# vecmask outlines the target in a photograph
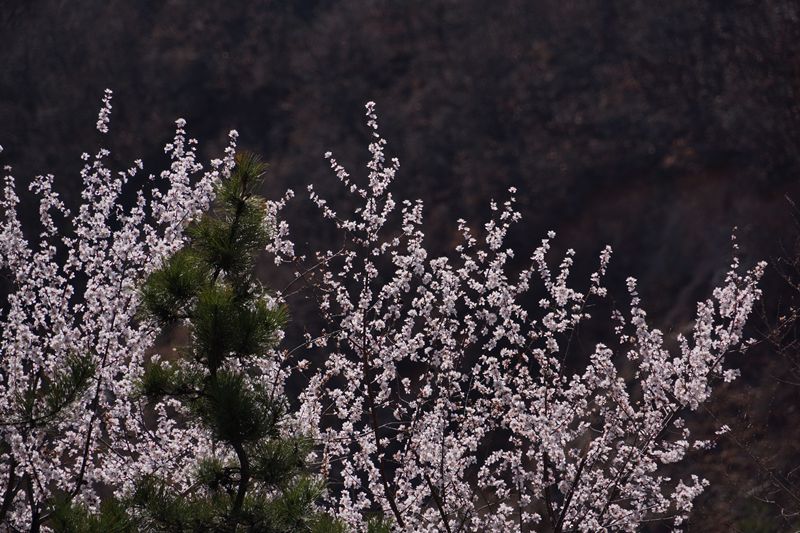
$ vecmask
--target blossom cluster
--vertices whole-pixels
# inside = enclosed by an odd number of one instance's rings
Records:
[[[178,119],[174,139],[164,148],[171,161],[167,169],[147,176],[151,190],[136,190],[134,203],[126,208],[122,199],[129,181],[143,182],[143,162],[138,160],[126,171],[114,172],[108,168],[109,150],[101,149],[93,156],[83,154],[81,203],[73,214],[53,189],[53,175],[36,176],[28,187],[37,196],[41,233],[28,237],[18,216],[22,205],[9,166],[5,168],[0,214],[0,270],[10,273],[8,297],[0,325],[0,473],[3,489],[0,522],[19,530],[35,529],[51,512],[54,495],[97,506],[100,486],[127,490],[138,476],[166,471],[178,483],[187,482],[193,453],[204,445],[206,436],[189,428],[177,432],[175,417],[163,403],[145,417],[145,407],[135,388],[158,332],[154,322],[138,317],[140,281],[183,245],[186,224],[210,207],[216,183],[233,169],[237,134],[232,130],[224,156],[204,166],[197,157],[197,141],[187,137],[184,120]],[[108,133],[112,93],[107,89],[97,123],[99,132]],[[81,388],[71,382],[69,368],[85,373]],[[60,398],[59,402],[45,400],[49,397]]]
[[[298,277],[310,278],[326,327],[304,342],[325,354],[317,366],[305,373],[308,380],[296,416],[297,427],[318,439],[321,470],[329,476],[328,509],[358,531],[365,513],[381,512],[401,531],[436,531],[637,530],[644,521],[669,520],[676,528],[684,522],[707,482],[695,474],[686,479],[670,479],[663,466],[683,460],[689,450],[710,447],[714,443],[693,438],[684,417],[709,399],[714,382],[737,377],[725,356],[743,346],[743,326],[761,292],[757,285],[766,264],[745,271],[735,258],[723,283],[709,299],[698,303],[692,332],[671,338],[649,324],[634,278],[627,279],[629,308],[608,310],[608,340],[589,349],[577,348],[575,338],[581,324],[593,319],[588,311],[613,306],[603,280],[611,258],[610,246],[601,250],[598,267],[580,291],[568,283],[575,253],[569,249],[554,269],[551,254],[555,233],[549,232],[532,253],[527,267],[519,268],[506,242],[514,224],[521,222],[513,187],[504,203],[491,202],[492,218],[478,231],[465,220],[457,221],[462,242],[447,256],[434,256],[426,250],[422,201],[396,200],[390,189],[400,165],[385,155],[386,141],[380,136],[373,103],[367,105],[367,122],[372,134],[367,179],[361,184],[327,152],[332,171],[359,205],[353,212],[341,213],[309,186],[310,198],[341,235],[340,247],[314,251],[309,269],[298,269]],[[281,242],[276,248],[294,253],[294,246]]]
[[[254,359],[266,386],[281,392],[287,380],[304,379],[297,408],[283,430],[312,436],[317,441],[315,460],[329,484],[321,505],[356,531],[365,529],[365,516],[379,512],[399,531],[563,531],[636,530],[646,521],[663,519],[680,528],[707,482],[697,475],[671,480],[666,465],[684,460],[689,451],[714,445],[692,435],[685,415],[709,400],[715,383],[737,378],[727,355],[747,345],[742,331],[757,299],[764,263],[747,270],[735,258],[722,284],[698,308],[692,329],[685,335],[670,336],[650,325],[634,278],[627,279],[627,308],[617,310],[604,281],[613,251],[603,247],[595,273],[577,290],[570,280],[576,253],[553,260],[554,232],[543,237],[522,267],[508,235],[521,220],[513,187],[505,201],[491,204],[492,218],[481,227],[459,219],[460,243],[446,255],[436,256],[426,249],[422,201],[396,200],[391,191],[400,163],[386,156],[386,142],[379,134],[374,104],[369,103],[366,118],[372,136],[366,181],[355,179],[329,152],[325,157],[357,208],[341,213],[310,186],[308,196],[341,237],[335,247],[301,253],[281,215],[290,205],[294,192],[266,204],[266,222],[273,238],[265,251],[296,270],[296,287],[305,282],[316,299],[325,327],[300,339],[284,338],[285,348]],[[53,189],[53,176],[37,176],[29,187],[38,198],[40,234],[27,237],[18,215],[21,204],[10,168],[6,167],[0,210],[0,270],[10,273],[8,298],[0,323],[0,505],[0,521],[22,531],[46,520],[55,495],[97,506],[106,487],[125,494],[143,474],[165,474],[178,489],[188,488],[196,460],[213,454],[223,458],[231,451],[212,449],[210,435],[180,417],[181,404],[168,400],[147,406],[136,388],[146,362],[155,362],[156,324],[139,314],[141,281],[186,244],[186,225],[211,205],[216,184],[233,169],[237,135],[233,131],[223,156],[204,165],[198,161],[196,141],[187,137],[184,120],[177,120],[175,137],[165,148],[170,167],[148,178],[152,190],[136,192],[133,204],[124,208],[124,189],[144,171],[140,160],[121,173],[109,170],[107,149],[83,157],[81,204],[73,215]],[[582,325],[599,320],[608,336],[590,348],[578,339]],[[108,132],[112,94],[106,92],[96,127]],[[276,292],[275,304],[288,297]]]

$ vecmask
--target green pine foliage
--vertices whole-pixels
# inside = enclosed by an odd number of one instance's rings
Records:
[[[54,509],[49,521],[48,526],[58,533],[135,533],[139,530],[131,519],[122,503],[115,499],[111,498],[103,502],[98,513],[92,513],[84,506],[65,499],[55,502]]]
[[[189,228],[190,243],[147,279],[142,288],[143,312],[167,328],[180,323],[189,327],[191,342],[178,355],[188,361],[163,361],[149,365],[140,384],[141,394],[153,401],[166,397],[178,398],[187,408],[188,416],[205,427],[223,450],[227,446],[235,459],[224,461],[214,457],[198,458],[195,482],[188,491],[179,492],[165,479],[150,476],[140,480],[133,494],[126,501],[109,504],[97,515],[91,515],[80,506],[69,504],[59,508],[53,519],[54,529],[65,532],[124,531],[135,520],[137,530],[167,532],[232,531],[275,532],[341,532],[344,526],[314,509],[324,487],[310,472],[305,460],[312,445],[306,438],[281,438],[278,426],[286,410],[285,400],[274,396],[240,365],[225,364],[262,356],[276,343],[276,333],[286,320],[286,309],[272,305],[267,291],[256,278],[254,267],[258,255],[269,239],[264,200],[256,195],[266,166],[255,155],[240,155],[232,175],[219,184],[214,207]],[[118,512],[122,507],[128,510],[121,517]],[[71,392],[67,386],[61,396]]]

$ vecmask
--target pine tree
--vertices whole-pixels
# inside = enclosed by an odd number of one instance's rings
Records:
[[[276,344],[277,334],[286,319],[286,309],[276,304],[254,273],[255,261],[269,238],[264,200],[256,194],[266,167],[255,154],[238,155],[235,170],[218,185],[215,206],[189,227],[190,242],[147,279],[142,288],[143,311],[166,328],[182,323],[189,328],[190,342],[176,359],[149,364],[141,383],[141,393],[150,400],[175,399],[185,408],[185,423],[198,423],[212,435],[213,449],[232,451],[225,460],[224,452],[198,458],[195,485],[181,492],[171,486],[169,480],[153,476],[142,478],[126,504],[130,514],[144,531],[262,531],[267,532],[340,531],[339,524],[313,509],[324,485],[310,474],[305,461],[312,443],[303,437],[282,437],[278,428],[288,406],[259,377],[255,361]]]

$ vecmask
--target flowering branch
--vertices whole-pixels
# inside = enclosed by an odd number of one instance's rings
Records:
[[[84,154],[82,202],[74,215],[52,189],[53,175],[37,176],[29,187],[38,197],[41,232],[33,243],[26,237],[18,217],[20,202],[10,167],[6,167],[0,209],[0,268],[11,276],[11,288],[2,322],[0,345],[0,477],[5,479],[0,521],[16,529],[38,529],[52,514],[55,500],[64,496],[95,506],[99,505],[99,488],[105,485],[125,491],[139,475],[169,466],[178,480],[184,479],[191,464],[180,456],[196,438],[192,435],[168,435],[173,424],[163,417],[155,434],[146,428],[133,393],[136,380],[141,376],[146,351],[152,346],[157,330],[152,321],[136,320],[139,303],[138,283],[183,245],[186,224],[209,207],[215,184],[232,169],[237,135],[233,130],[223,158],[212,161],[207,171],[197,159],[195,140],[187,138],[183,120],[178,120],[175,138],[164,149],[172,161],[167,169],[146,178],[154,184],[151,191],[137,190],[134,206],[124,208],[120,199],[124,188],[144,170],[138,159],[130,169],[115,173],[105,166],[110,152],[101,148],[94,157]],[[112,92],[106,91],[97,125],[99,132],[109,132]]]
[[[516,190],[502,206],[492,202],[493,218],[485,224],[480,239],[463,219],[457,226],[463,240],[448,257],[432,257],[424,246],[422,201],[395,201],[390,189],[400,164],[384,155],[386,142],[378,133],[374,104],[369,103],[366,114],[372,137],[366,182],[362,186],[328,153],[332,168],[345,189],[361,202],[350,216],[337,211],[309,186],[310,198],[344,238],[344,248],[313,252],[313,266],[300,269],[316,291],[328,334],[308,335],[327,354],[302,394],[296,425],[319,440],[323,466],[332,478],[327,507],[357,530],[364,513],[378,511],[393,518],[398,531],[443,530],[503,531],[537,529],[594,531],[609,528],[634,531],[643,522],[660,518],[681,525],[707,482],[694,475],[690,481],[673,481],[663,473],[663,465],[680,461],[688,450],[712,445],[706,441],[692,440],[680,411],[696,409],[709,400],[715,375],[733,381],[739,372],[725,367],[726,355],[742,346],[742,329],[760,292],[757,286],[765,264],[744,272],[735,258],[722,286],[699,305],[691,337],[677,336],[675,350],[660,330],[649,327],[633,277],[628,279],[629,312],[612,312],[608,338],[589,352],[572,354],[575,333],[609,295],[602,283],[612,252],[604,247],[597,270],[583,293],[567,285],[575,254],[570,249],[552,273],[548,256],[555,234],[551,231],[532,254],[529,266],[514,273],[509,263],[516,253],[505,246],[506,235],[522,216],[514,209]],[[281,262],[296,259],[293,244],[285,245]]]

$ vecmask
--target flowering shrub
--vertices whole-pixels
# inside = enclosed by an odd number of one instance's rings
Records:
[[[167,471],[178,485],[187,481],[194,451],[205,445],[206,436],[199,432],[175,431],[176,420],[168,415],[165,403],[156,406],[155,421],[144,423],[142,402],[135,393],[135,384],[142,374],[146,351],[152,347],[158,328],[153,320],[137,320],[140,281],[184,245],[186,223],[208,208],[216,182],[230,173],[234,163],[236,132],[232,131],[224,156],[206,167],[197,160],[195,140],[187,139],[184,120],[178,120],[175,138],[165,149],[171,160],[170,167],[148,178],[154,183],[149,195],[140,190],[131,209],[123,209],[120,198],[126,183],[144,169],[140,160],[127,171],[113,173],[105,164],[110,152],[102,148],[92,157],[84,153],[82,204],[73,216],[52,189],[53,175],[37,176],[29,187],[38,196],[41,232],[34,240],[26,237],[17,215],[20,205],[10,167],[6,167],[0,226],[0,267],[11,275],[8,301],[0,328],[0,478],[2,482],[0,521],[12,529],[35,530],[52,514],[55,496],[96,505],[100,500],[97,490],[103,484],[126,491],[139,476]],[[98,130],[106,134],[111,111],[111,93],[107,90],[97,124]]]
[[[449,257],[431,257],[424,245],[422,201],[396,201],[389,189],[400,164],[386,158],[372,102],[366,108],[372,136],[367,181],[360,185],[329,153],[325,155],[342,184],[361,204],[352,214],[339,213],[309,186],[310,198],[341,234],[342,247],[315,252],[312,266],[298,276],[311,277],[328,328],[305,342],[322,349],[326,357],[310,374],[296,419],[300,429],[319,438],[321,464],[331,483],[326,502],[330,510],[357,529],[364,512],[379,510],[403,531],[637,530],[645,520],[668,519],[680,526],[707,482],[696,475],[676,481],[663,474],[663,465],[680,461],[689,449],[711,447],[711,442],[693,439],[682,414],[709,400],[714,377],[732,381],[738,372],[727,366],[726,355],[742,345],[742,328],[760,294],[757,284],[765,263],[743,273],[737,258],[712,298],[699,303],[692,333],[671,344],[662,332],[649,326],[633,278],[627,279],[630,309],[613,312],[608,328],[614,343],[598,344],[580,358],[569,345],[578,326],[591,318],[587,310],[608,297],[603,281],[612,253],[607,246],[583,291],[567,285],[574,254],[570,249],[553,272],[547,259],[555,233],[550,232],[533,252],[529,266],[515,273],[509,264],[516,253],[504,244],[511,226],[520,221],[512,188],[505,204],[490,204],[494,215],[478,237],[464,219],[457,224],[463,240]],[[290,252],[276,260],[304,260],[293,256],[294,248],[284,230],[272,248]],[[538,305],[525,305],[538,284],[544,291]]]
[[[431,257],[424,245],[422,202],[396,201],[389,190],[400,164],[385,157],[373,104],[368,104],[367,117],[373,136],[366,184],[357,182],[328,154],[333,171],[360,206],[350,214],[339,213],[310,187],[310,198],[341,235],[341,246],[300,257],[280,214],[294,193],[265,206],[273,238],[266,247],[278,264],[288,261],[299,268],[296,280],[309,282],[325,320],[325,330],[302,338],[302,347],[323,351],[322,360],[289,362],[300,350],[268,351],[258,364],[265,385],[280,395],[291,371],[302,371],[307,378],[297,411],[279,431],[314,436],[317,465],[329,481],[321,506],[356,530],[365,529],[364,515],[378,512],[400,531],[636,530],[644,521],[667,519],[680,526],[706,483],[698,476],[673,481],[662,465],[681,461],[688,450],[713,445],[692,437],[683,415],[709,399],[714,380],[737,377],[724,356],[743,345],[742,329],[760,293],[757,284],[765,264],[744,272],[736,259],[714,297],[699,303],[692,333],[673,342],[648,324],[633,277],[628,279],[629,309],[610,313],[609,340],[581,354],[572,341],[576,331],[609,296],[603,281],[611,256],[610,247],[601,251],[599,266],[580,292],[567,284],[575,253],[569,250],[554,271],[548,255],[555,235],[551,232],[532,253],[529,267],[513,269],[514,252],[505,245],[511,226],[520,221],[512,188],[507,202],[491,205],[494,216],[478,235],[465,220],[457,224],[463,240],[448,257]],[[210,206],[216,185],[234,169],[235,131],[224,156],[205,167],[196,160],[196,141],[187,139],[181,119],[173,142],[165,147],[173,162],[159,176],[166,189],[137,194],[136,204],[126,211],[119,202],[123,186],[143,165],[115,174],[105,167],[106,149],[84,159],[82,204],[74,218],[52,190],[52,176],[36,177],[30,187],[39,197],[42,232],[33,246],[25,236],[17,216],[19,201],[7,168],[0,226],[0,266],[12,276],[0,347],[0,521],[16,529],[36,529],[52,515],[56,498],[99,506],[103,485],[125,495],[145,476],[166,477],[177,494],[190,488],[194,465],[214,446],[208,429],[175,416],[181,405],[167,398],[148,411],[137,391],[159,324],[139,313],[142,281],[186,245],[185,226]],[[107,93],[97,128],[106,133],[112,103]]]

